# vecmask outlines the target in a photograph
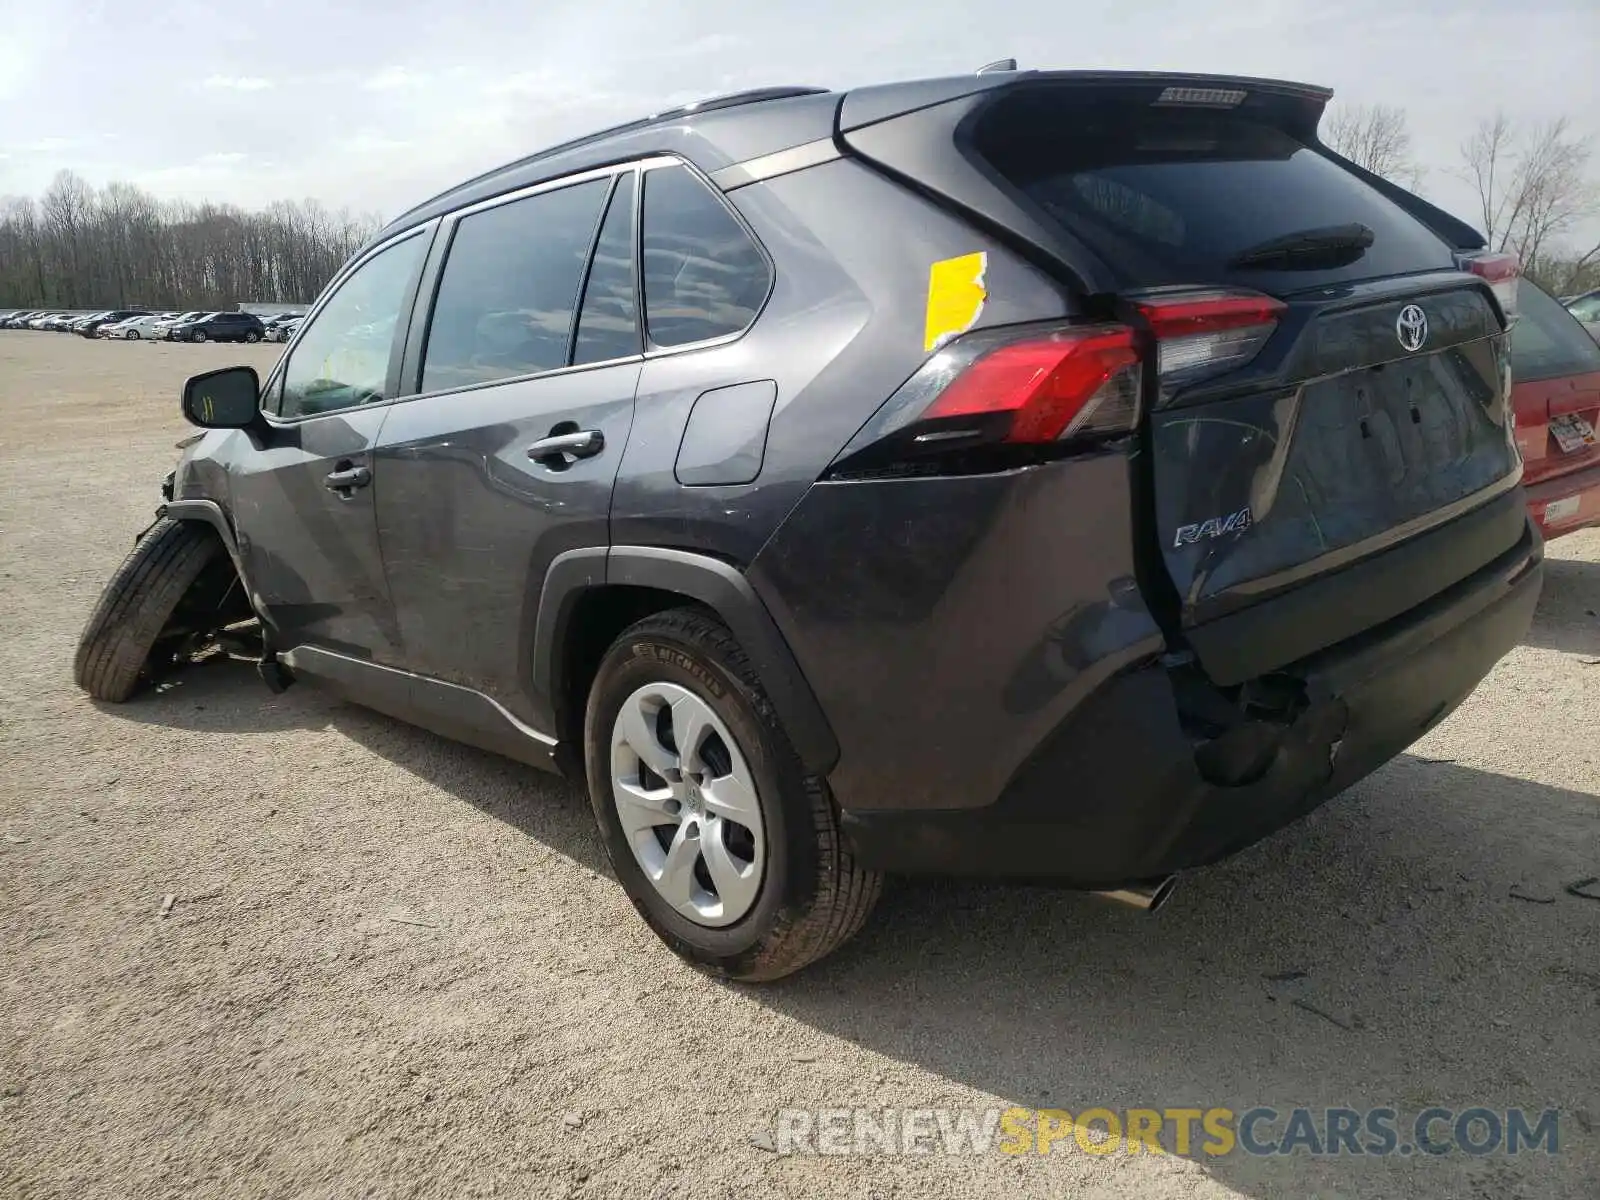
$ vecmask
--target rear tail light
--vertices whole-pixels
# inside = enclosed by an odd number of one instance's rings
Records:
[[[1471,254],[1457,255],[1457,261],[1460,268],[1484,279],[1495,293],[1508,323],[1516,317],[1518,309],[1518,282],[1520,274],[1520,259],[1516,254],[1483,251]]]
[[[1244,291],[1174,290],[1130,298],[1138,317],[1130,324],[1081,325],[1054,323],[984,329],[957,338],[929,358],[850,442],[830,473],[998,470],[1127,434],[1137,428],[1142,381],[1140,324],[1154,337],[1160,385],[1164,390],[1242,366],[1256,355],[1272,334],[1285,306],[1271,297]]]
[[[1010,416],[1003,440],[1013,443],[1047,443],[1089,432],[1127,432],[1137,420],[1138,361],[1131,330],[1121,326],[1102,329],[1061,330],[998,347],[976,359],[946,387],[923,413],[923,420],[936,421],[1004,414]]]
[[[1148,294],[1135,301],[1136,307],[1158,341],[1158,367],[1163,388],[1171,388],[1244,365],[1258,354],[1273,332],[1286,306],[1271,297],[1247,291],[1185,291],[1163,294]]]

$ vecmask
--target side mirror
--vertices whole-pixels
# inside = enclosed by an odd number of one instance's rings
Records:
[[[260,388],[258,375],[252,367],[236,366],[209,372],[192,377],[185,384],[182,397],[182,413],[190,423],[203,428],[233,429],[246,428],[255,424],[259,416]]]

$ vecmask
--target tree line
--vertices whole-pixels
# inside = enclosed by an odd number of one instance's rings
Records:
[[[243,301],[307,303],[381,223],[374,217],[330,212],[315,202],[280,202],[255,212],[218,204],[162,201],[138,188],[118,182],[97,190],[72,172],[61,172],[41,198],[0,199],[0,307],[79,307],[226,308]],[[1564,117],[1539,125],[1520,125],[1499,114],[1481,122],[1449,171],[1472,186],[1479,212],[1464,215],[1486,235],[1492,248],[1519,254],[1525,275],[1558,296],[1600,287],[1600,244],[1575,244],[1573,238],[1600,216],[1600,186],[1590,173],[1593,144]],[[1334,106],[1323,128],[1328,144],[1363,167],[1414,191],[1425,192],[1428,172],[1414,157],[1405,110],[1385,105]]]
[[[256,212],[218,204],[163,201],[136,187],[115,182],[97,190],[71,171],[59,173],[41,198],[0,198],[0,308],[60,308],[147,307],[158,309],[228,309],[243,301],[308,303],[379,225],[377,218],[330,212],[315,202],[279,202]]]

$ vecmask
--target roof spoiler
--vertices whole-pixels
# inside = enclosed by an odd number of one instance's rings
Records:
[[[955,99],[1007,88],[1035,86],[1079,86],[1150,92],[1152,101],[1165,92],[1243,92],[1258,103],[1263,99],[1276,99],[1297,110],[1294,132],[1310,138],[1333,91],[1329,87],[1254,77],[1174,72],[1103,71],[1018,71],[1013,58],[985,65],[977,74],[854,89],[847,93],[841,108],[838,132],[843,133]]]

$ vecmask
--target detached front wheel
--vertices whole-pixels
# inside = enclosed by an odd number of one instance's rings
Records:
[[[193,647],[196,638],[210,633],[225,622],[224,612],[238,581],[220,540],[210,528],[196,522],[163,518],[143,537],[109,580],[81,636],[73,667],[76,684],[100,701],[124,702],[159,672]]]
[[[794,972],[835,950],[859,930],[881,891],[881,875],[855,864],[824,779],[805,770],[739,644],[710,614],[682,608],[647,618],[624,632],[605,655],[591,690],[585,724],[585,753],[591,800],[611,862],[634,907],[662,939],[682,957],[731,979],[769,981]]]

